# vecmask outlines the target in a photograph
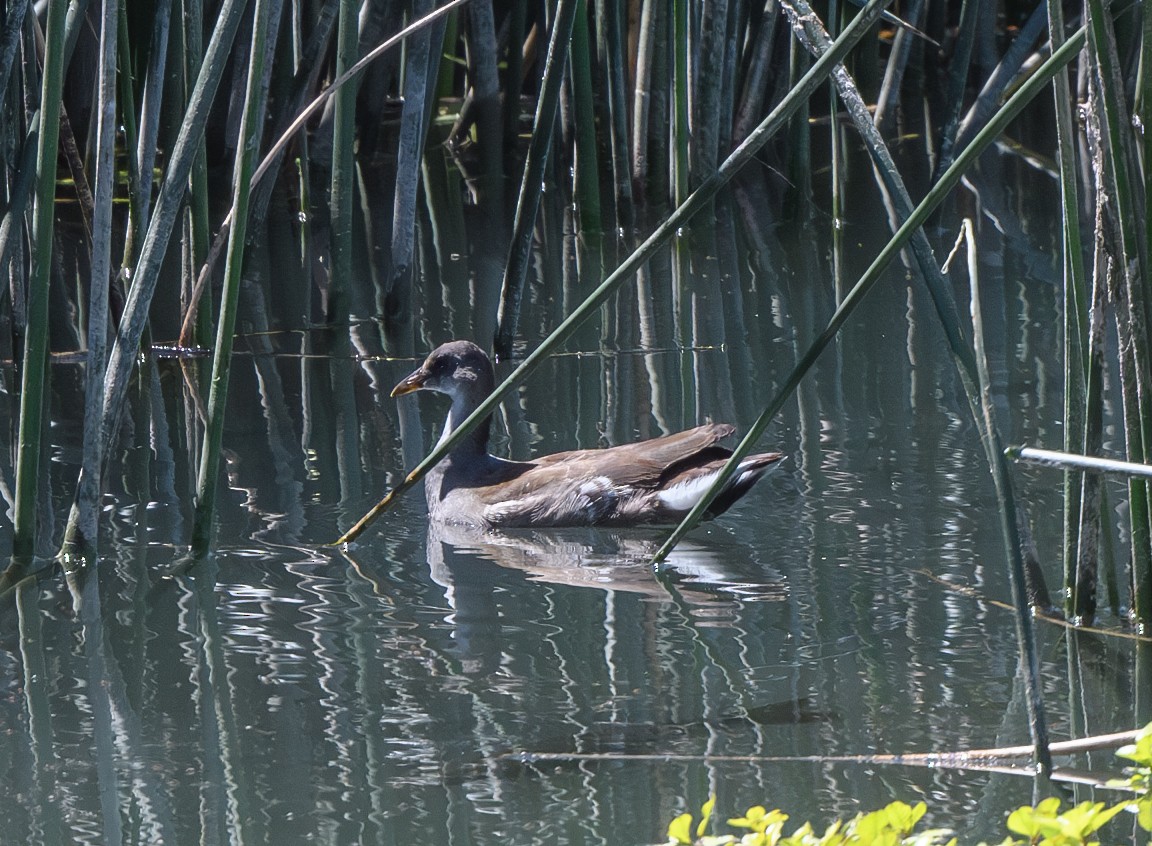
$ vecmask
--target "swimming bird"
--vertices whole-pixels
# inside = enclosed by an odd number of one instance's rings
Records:
[[[628,526],[679,522],[706,492],[732,451],[717,443],[735,431],[732,425],[712,423],[670,435],[621,446],[563,452],[524,461],[511,461],[492,456],[488,451],[491,417],[487,418],[425,477],[425,491],[431,520],[482,528],[604,526]],[[394,386],[392,398],[424,389],[448,395],[452,402],[441,438],[442,443],[494,390],[494,371],[487,353],[470,341],[458,340],[443,344],[430,353],[422,365]],[[746,457],[705,514],[710,518],[721,514],[785,457],[774,451]]]

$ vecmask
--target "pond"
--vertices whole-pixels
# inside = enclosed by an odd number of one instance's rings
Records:
[[[347,551],[326,547],[414,465],[436,439],[447,409],[440,396],[389,399],[388,392],[434,344],[489,331],[467,245],[436,245],[460,265],[425,275],[416,294],[424,307],[399,350],[385,345],[376,319],[338,328],[306,326],[277,295],[280,244],[271,236],[250,264],[231,388],[216,556],[189,569],[183,559],[191,517],[205,360],[154,356],[143,366],[112,469],[100,565],[71,582],[53,568],[7,593],[0,608],[0,841],[17,843],[379,843],[638,844],[662,841],[671,818],[715,795],[721,819],[762,803],[821,826],[895,799],[929,802],[929,824],[999,841],[1005,811],[1033,799],[1034,782],[1016,775],[885,764],[866,755],[979,749],[1029,742],[995,494],[981,447],[928,297],[902,266],[893,266],[761,441],[789,459],[722,518],[692,533],[656,576],[647,562],[667,530],[514,531],[484,536],[429,531],[422,495],[408,495]],[[831,221],[821,212],[751,234],[739,191],[718,201],[717,237],[701,227],[608,306],[501,407],[496,424],[498,454],[520,457],[627,442],[715,419],[747,429],[832,311]],[[959,202],[994,210],[979,218],[982,283],[999,421],[1008,442],[1059,448],[1061,441],[1061,319],[1056,183],[1002,152]],[[1045,702],[1054,739],[1130,728],[1134,723],[1135,650],[1126,642],[1077,635],[1074,662],[1065,629],[1038,624]],[[566,238],[559,218],[536,249],[539,278],[558,271],[566,285],[530,287],[520,333],[529,349],[614,261]],[[52,484],[44,518],[65,518],[79,451],[79,365],[54,364]],[[1060,474],[1019,466],[1015,474],[1050,587],[1060,586]],[[885,238],[885,211],[865,188],[844,222],[844,278],[850,285]],[[944,258],[964,208],[942,215],[936,248]],[[951,275],[965,312],[967,279]],[[1077,763],[1111,767],[1110,752]],[[16,377],[8,367],[2,386],[11,399]]]

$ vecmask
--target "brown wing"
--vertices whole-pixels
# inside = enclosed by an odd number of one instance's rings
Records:
[[[533,462],[542,470],[560,465],[565,469],[567,475],[574,473],[583,478],[606,477],[616,485],[647,488],[658,487],[669,475],[682,469],[685,463],[705,462],[726,457],[731,451],[717,446],[718,441],[731,435],[736,430],[732,425],[713,423],[654,439],[603,449],[570,451],[541,457]]]
[[[507,526],[590,525],[614,519],[623,503],[642,490],[653,490],[697,464],[706,464],[726,457],[730,452],[715,443],[732,433],[733,427],[722,424],[711,424],[664,437],[612,448],[572,451],[545,456],[534,461],[498,466],[486,484],[471,486],[470,493],[482,506],[488,524]]]

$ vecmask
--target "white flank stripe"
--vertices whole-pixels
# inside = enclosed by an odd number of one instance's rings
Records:
[[[693,480],[681,483],[659,493],[658,497],[665,506],[673,510],[688,511],[700,500],[718,475],[718,471],[707,475],[699,477]],[[767,468],[745,470],[741,468],[747,465],[741,465],[725,487],[731,488],[763,473],[765,469],[770,470],[776,469],[777,464]]]
[[[718,473],[711,473],[692,480],[681,483],[659,493],[658,497],[665,506],[673,510],[686,511],[692,508],[700,499],[712,484]]]

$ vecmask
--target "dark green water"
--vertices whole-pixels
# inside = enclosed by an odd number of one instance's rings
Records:
[[[1015,776],[846,762],[724,761],[723,756],[831,756],[960,750],[1028,742],[1011,613],[989,602],[1009,598],[992,483],[927,297],[895,266],[786,408],[762,444],[791,458],[722,520],[694,533],[668,563],[669,582],[658,581],[645,564],[662,532],[525,532],[478,538],[429,535],[419,494],[385,516],[346,554],[325,548],[433,444],[446,408],[432,396],[393,402],[386,392],[415,365],[411,354],[385,354],[379,324],[366,318],[346,334],[307,328],[280,291],[275,245],[254,261],[231,396],[217,558],[185,575],[166,579],[189,537],[198,397],[175,360],[157,360],[136,391],[107,501],[103,561],[74,592],[53,572],[0,599],[0,841],[7,843],[386,843],[633,844],[661,842],[670,819],[715,794],[721,820],[761,802],[816,825],[897,799],[929,801],[931,824],[999,840],[1003,813],[1034,796],[1032,781]],[[533,378],[498,417],[499,451],[518,457],[633,440],[716,418],[747,428],[832,310],[827,218],[697,243],[684,264],[653,266],[638,297],[634,285]],[[1061,445],[1060,312],[1052,184],[1011,164],[1011,181],[977,185],[1002,224],[980,218],[983,283],[1000,420],[1009,442]],[[1132,727],[1134,651],[1122,642],[1085,642],[1072,674],[1062,629],[1038,627],[1047,704],[1054,738]],[[413,353],[488,324],[477,307],[488,295],[462,264],[427,276],[417,295],[422,311],[408,342]],[[76,365],[54,367],[52,513],[59,527],[72,492],[79,437]],[[590,281],[587,257],[558,236],[540,246],[539,267],[563,274],[579,258],[586,275],[531,289],[522,331],[533,343]],[[1059,475],[1021,468],[1017,476],[1050,586],[1058,587]],[[883,238],[883,209],[855,208],[845,228],[849,282]],[[524,765],[522,753],[604,753],[606,760],[562,758]],[[957,274],[955,291],[966,312],[967,282]]]

